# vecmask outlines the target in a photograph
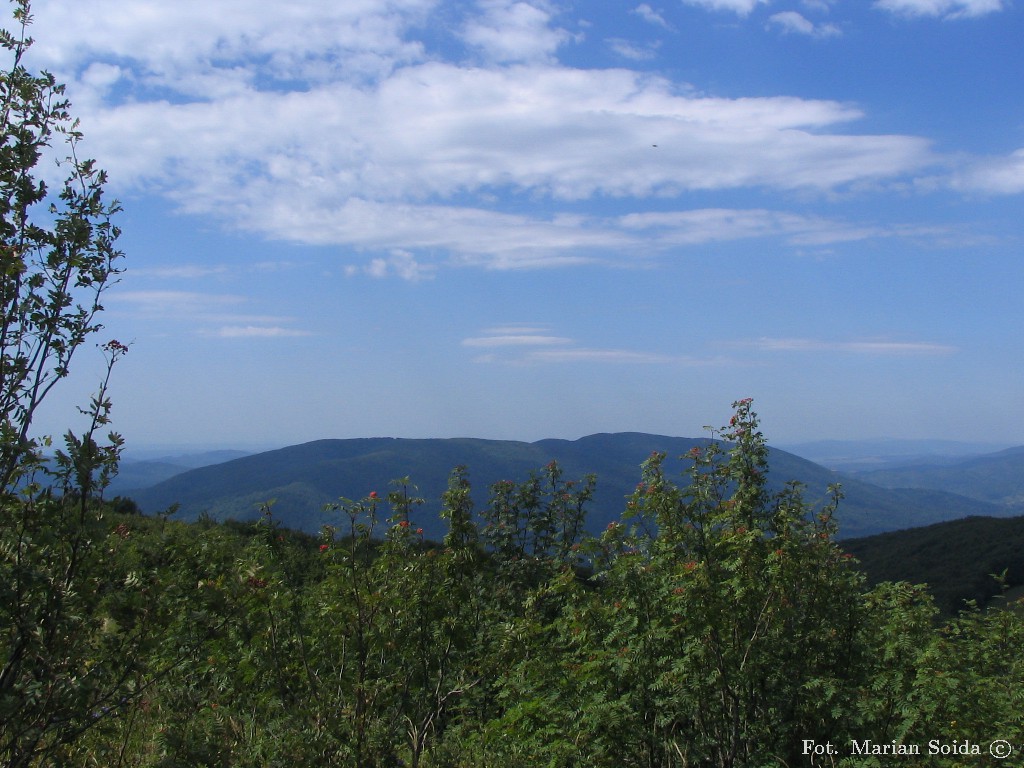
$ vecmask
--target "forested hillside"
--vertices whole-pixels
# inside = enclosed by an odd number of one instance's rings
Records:
[[[924,527],[844,541],[843,548],[856,556],[871,585],[887,581],[904,581],[926,584],[944,614],[952,615],[966,608],[966,601],[973,601],[980,606],[997,603],[1004,587],[1011,588],[1024,584],[1024,517],[996,518],[972,517]]]
[[[325,505],[343,498],[359,498],[373,488],[383,488],[393,477],[409,477],[424,500],[421,522],[428,536],[442,537],[444,529],[439,517],[441,496],[451,469],[462,464],[470,469],[477,506],[486,502],[488,488],[501,480],[524,481],[538,468],[555,459],[570,476],[596,475],[597,480],[585,525],[596,534],[619,515],[625,498],[632,493],[641,463],[653,452],[667,453],[666,473],[681,478],[691,462],[686,456],[695,447],[706,447],[708,440],[635,433],[597,434],[577,440],[545,440],[532,443],[473,439],[400,439],[384,438],[317,441],[258,454],[187,472],[131,495],[147,513],[156,514],[175,505],[180,519],[193,520],[204,514],[214,519],[255,520],[264,504],[273,500],[274,515],[287,526],[313,533],[332,520],[322,512]],[[1007,512],[995,504],[937,491],[890,490],[832,473],[825,468],[781,450],[770,449],[769,487],[778,491],[790,480],[802,481],[812,504],[825,503],[829,485],[841,481],[845,500],[839,514],[839,532],[842,537],[861,536],[973,515],[997,516]]]

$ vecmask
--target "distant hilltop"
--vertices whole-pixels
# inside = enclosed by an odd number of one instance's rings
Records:
[[[641,474],[640,466],[654,451],[668,454],[667,470],[678,467],[680,478],[686,463],[675,460],[708,440],[639,433],[602,433],[575,440],[546,439],[531,443],[467,438],[434,439],[369,438],[320,440],[188,469],[150,468],[151,483],[144,484],[130,461],[112,492],[133,497],[146,513],[155,514],[177,505],[177,515],[186,520],[206,515],[214,519],[255,519],[264,503],[273,501],[273,514],[283,525],[312,532],[333,521],[323,513],[323,506],[340,498],[360,498],[372,491],[386,492],[392,480],[407,476],[424,502],[416,515],[428,535],[443,536],[443,523],[438,517],[441,496],[453,467],[467,466],[477,506],[486,502],[490,485],[501,480],[521,481],[554,459],[561,465],[567,478],[580,478],[593,472],[597,478],[596,493],[588,514],[588,528],[595,531],[618,519]],[[865,477],[840,474],[784,450],[770,449],[770,485],[777,489],[792,479],[805,484],[809,501],[825,501],[828,485],[841,481],[844,495],[838,514],[841,537],[863,536],[977,515],[1006,516],[1020,511],[1007,497],[987,498],[967,483],[957,493],[939,486],[940,479],[958,475],[960,464],[951,464],[924,478],[933,484],[902,488],[889,477],[881,478],[888,488]],[[989,457],[1006,476],[1024,477],[1024,448]],[[128,487],[134,476],[137,487]]]

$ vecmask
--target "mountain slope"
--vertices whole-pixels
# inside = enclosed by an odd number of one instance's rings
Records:
[[[228,461],[248,455],[248,452],[232,450],[218,450],[198,453],[170,456],[152,459],[137,459],[124,458],[120,461],[118,471],[107,490],[109,495],[129,494],[138,489],[149,487],[188,470]]]
[[[951,615],[964,608],[966,600],[973,600],[982,606],[999,593],[999,585],[992,575],[1006,573],[1008,587],[1024,584],[1024,517],[999,518],[971,517],[908,530],[892,532],[864,538],[843,541],[843,548],[857,557],[870,583],[886,581],[904,581],[927,584],[943,614]]]
[[[963,460],[953,464],[939,466],[927,464],[917,466],[867,472],[857,475],[863,480],[888,488],[922,488],[949,492],[993,503],[1010,506],[1019,510],[1024,509],[1024,447],[1017,447],[995,453]]]
[[[627,497],[641,477],[640,465],[656,450],[669,454],[666,468],[683,482],[684,461],[671,461],[707,440],[634,433],[596,434],[579,440],[544,440],[533,443],[471,439],[412,439],[378,438],[314,441],[189,471],[132,495],[146,513],[157,513],[179,504],[178,516],[191,520],[205,513],[215,519],[251,519],[259,515],[260,504],[274,500],[274,516],[286,526],[315,532],[325,523],[341,522],[322,512],[323,505],[341,498],[360,498],[374,490],[384,496],[392,479],[406,476],[418,487],[417,494],[426,500],[416,517],[429,536],[442,536],[445,530],[438,516],[440,498],[451,470],[458,465],[468,466],[477,507],[485,503],[490,485],[502,479],[521,481],[552,460],[558,460],[567,478],[579,478],[590,472],[597,474],[597,488],[587,527],[596,532],[621,515]],[[865,535],[973,515],[1000,515],[999,508],[983,502],[936,492],[889,491],[854,479],[846,479],[799,457],[774,449],[770,451],[770,482],[776,489],[791,478],[805,483],[809,502],[824,502],[828,485],[842,479],[846,496],[839,510],[842,536]]]

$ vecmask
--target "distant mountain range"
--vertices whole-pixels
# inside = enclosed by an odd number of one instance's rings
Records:
[[[937,466],[955,464],[966,458],[990,454],[1010,448],[1008,444],[926,439],[897,439],[890,438],[870,440],[825,440],[795,444],[779,445],[783,449],[837,471],[852,473],[925,464]]]
[[[968,458],[955,463],[943,464],[922,463],[904,467],[865,472],[858,475],[861,479],[886,488],[926,488],[959,494],[981,500],[995,503],[1024,511],[1024,447],[1017,447],[991,454]]]
[[[668,453],[667,470],[682,472],[683,462],[671,462],[707,440],[636,433],[597,434],[577,440],[543,440],[531,443],[474,439],[411,439],[381,438],[322,440],[237,458],[184,471],[129,492],[126,477],[110,492],[130,495],[146,513],[158,513],[178,504],[178,517],[191,520],[205,514],[215,519],[254,519],[261,504],[274,500],[274,515],[284,526],[316,532],[324,523],[337,522],[322,512],[324,504],[343,498],[360,498],[374,490],[384,496],[392,479],[408,477],[425,501],[416,518],[428,536],[441,537],[445,531],[438,517],[439,501],[453,467],[467,465],[478,507],[486,502],[489,486],[502,479],[522,481],[552,460],[557,460],[568,478],[580,478],[587,473],[597,474],[597,489],[587,526],[596,532],[621,515],[626,499],[642,476],[640,466],[654,450]],[[776,489],[791,479],[805,484],[809,502],[825,501],[828,485],[841,481],[845,496],[839,511],[841,537],[863,536],[977,515],[998,517],[1014,513],[1015,508],[1002,502],[1003,496],[991,499],[951,492],[943,488],[884,488],[858,477],[846,477],[786,451],[770,449],[770,482]],[[130,470],[138,483],[147,471],[155,479],[171,462],[158,462],[164,466]]]
[[[219,450],[183,454],[144,460],[121,459],[118,475],[113,479],[109,489],[110,494],[130,493],[135,490],[151,486],[192,469],[225,462],[248,455],[248,452],[235,450]]]

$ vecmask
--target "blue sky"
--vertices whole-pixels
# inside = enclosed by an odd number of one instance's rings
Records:
[[[35,0],[33,63],[64,79],[86,137],[85,150],[109,171],[111,192],[121,200],[126,273],[107,296],[104,335],[132,343],[113,384],[115,426],[134,444],[283,445],[330,436],[573,438],[607,430],[689,435],[727,420],[731,401],[752,396],[771,442],[908,436],[1024,443],[1022,327],[1024,160],[1024,9],[1009,0],[677,0],[645,3],[556,0],[175,0]],[[87,355],[38,423],[43,430],[61,433],[99,374],[99,357]]]

